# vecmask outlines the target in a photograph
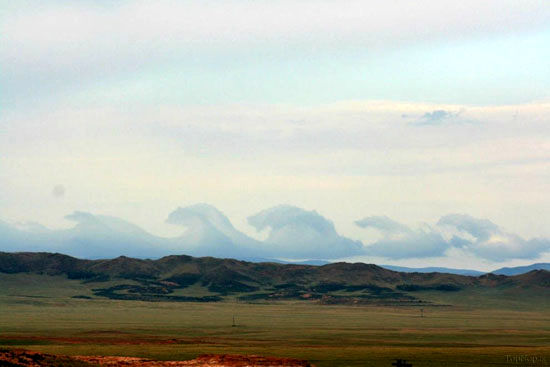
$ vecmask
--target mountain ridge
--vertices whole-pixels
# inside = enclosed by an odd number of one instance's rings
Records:
[[[529,265],[513,267],[504,267],[495,270],[491,272],[495,274],[510,275],[517,275],[529,272],[535,270],[546,270],[550,271],[550,263],[535,263]]]
[[[325,303],[382,304],[421,304],[426,301],[422,299],[424,292],[456,292],[464,290],[496,290],[500,292],[520,291],[533,288],[538,294],[550,292],[550,272],[545,270],[535,270],[529,273],[513,276],[486,274],[477,277],[443,273],[405,273],[393,271],[373,264],[338,262],[320,266],[276,263],[254,263],[227,258],[223,259],[211,257],[194,257],[186,255],[171,255],[156,260],[138,259],[122,256],[113,259],[93,260],[80,259],[57,253],[10,253],[0,252],[0,272],[15,275],[22,273],[42,274],[48,276],[62,276],[91,286],[92,296],[123,300],[166,301],[187,301],[210,302],[233,298],[243,301],[296,299],[294,300],[314,300]]]

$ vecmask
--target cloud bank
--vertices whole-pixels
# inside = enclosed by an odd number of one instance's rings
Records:
[[[122,255],[144,258],[154,258],[174,254],[185,254],[195,256],[209,256],[249,260],[277,258],[294,259],[333,259],[362,254],[362,243],[341,236],[336,232],[333,223],[315,212],[289,206],[280,206],[266,210],[249,218],[249,223],[259,230],[270,227],[271,231],[267,241],[256,240],[237,230],[223,213],[213,206],[203,203],[175,209],[166,219],[166,223],[182,227],[182,235],[169,238],[152,235],[141,228],[122,219],[79,211],[69,214],[65,218],[75,223],[74,227],[64,230],[50,230],[35,223],[29,223],[16,227],[0,221],[0,251],[54,251],[84,258],[110,258]]]
[[[505,232],[497,225],[486,219],[481,219],[462,214],[450,214],[440,218],[435,226],[424,224],[420,229],[412,229],[387,217],[374,216],[355,221],[356,225],[362,228],[372,228],[377,230],[383,235],[381,239],[365,247],[365,254],[393,259],[439,257],[445,255],[450,249],[458,249],[482,259],[494,261],[503,261],[513,259],[534,259],[546,252],[550,251],[550,240],[543,238],[524,239],[518,235]]]
[[[456,231],[450,239],[449,244],[469,251],[480,257],[492,260],[499,261],[510,259],[532,259],[537,257],[542,253],[550,250],[550,240],[542,238],[525,239],[515,234],[508,233],[492,222],[486,219],[480,219],[461,214],[453,214],[442,217],[438,222],[438,226]]]
[[[165,240],[150,234],[137,226],[119,218],[92,214],[87,212],[75,211],[64,218],[76,223],[72,228],[60,230],[50,230],[36,223],[27,223],[17,226],[11,226],[5,223],[0,223],[0,251],[36,251],[59,252],[78,257],[94,259],[99,258],[110,258],[123,255],[142,258],[162,256],[164,254]]]
[[[300,260],[333,260],[359,256],[365,259],[371,257],[395,260],[412,259],[443,258],[458,252],[489,262],[500,262],[519,259],[535,259],[545,254],[550,254],[550,239],[544,238],[525,239],[516,234],[506,232],[493,222],[463,214],[451,214],[442,216],[435,225],[423,224],[418,228],[412,228],[384,216],[371,216],[355,221],[355,225],[364,229],[372,229],[380,233],[380,238],[372,242],[362,242],[345,237],[337,232],[332,221],[315,212],[288,205],[281,205],[270,208],[248,217],[248,222],[257,232],[268,231],[266,240],[257,240],[236,229],[227,216],[213,206],[203,203],[177,208],[168,215],[166,222],[183,228],[181,235],[173,237],[162,237],[154,235],[123,219],[80,211],[75,211],[64,218],[75,223],[70,229],[51,230],[37,223],[30,222],[13,225],[0,221],[0,251],[38,251],[59,252],[82,258],[111,258],[123,255],[142,258],[155,258],[175,254],[185,254],[195,256],[209,256],[247,260],[273,259]]]

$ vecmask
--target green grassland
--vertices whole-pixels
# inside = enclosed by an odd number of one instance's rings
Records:
[[[0,274],[0,347],[23,348],[56,354],[79,355],[93,354],[139,356],[165,360],[191,359],[202,353],[230,353],[281,356],[308,359],[317,366],[390,366],[394,358],[408,359],[415,366],[487,366],[550,365],[550,300],[547,293],[526,289],[494,290],[473,287],[452,293],[427,290],[412,293],[429,302],[421,306],[371,306],[321,305],[314,301],[271,301],[243,302],[236,293],[220,302],[150,302],[108,299],[96,296],[92,290],[97,284],[67,279],[66,275],[53,276],[20,273],[16,274]],[[189,295],[207,296],[211,294],[207,288],[195,285],[180,291],[182,296]],[[101,282],[101,287],[117,286],[119,281]],[[72,298],[83,295],[91,299]],[[234,315],[237,326],[231,326]]]

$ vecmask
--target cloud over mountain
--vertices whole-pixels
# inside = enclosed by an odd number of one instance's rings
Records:
[[[486,219],[479,219],[468,215],[460,214],[452,214],[442,217],[438,222],[438,226],[449,228],[456,231],[451,238],[449,243],[454,246],[463,248],[481,257],[497,261],[509,259],[532,259],[537,257],[542,253],[550,250],[550,240],[542,238],[525,239],[516,234],[507,233],[494,223]]]
[[[399,260],[413,258],[441,258],[457,251],[485,261],[498,262],[516,259],[535,259],[550,252],[550,240],[545,238],[526,239],[516,234],[506,232],[493,222],[463,214],[443,215],[435,225],[423,224],[418,228],[413,228],[384,216],[369,216],[355,222],[358,227],[377,230],[381,237],[372,243],[362,243],[340,235],[336,230],[333,222],[316,212],[288,205],[275,206],[248,217],[248,223],[258,231],[268,231],[267,239],[261,241],[250,237],[234,227],[228,217],[216,208],[207,204],[197,204],[175,209],[166,219],[167,223],[182,227],[182,234],[172,238],[156,236],[131,223],[119,218],[80,211],[76,211],[64,217],[76,224],[68,229],[51,230],[37,223],[30,222],[13,225],[0,221],[0,251],[36,251],[59,252],[78,257],[91,259],[116,257],[122,255],[143,258],[156,258],[173,254],[182,254],[243,259],[327,259],[332,260],[354,256],[379,257]]]
[[[165,244],[165,239],[152,235],[139,227],[122,219],[110,216],[96,215],[86,212],[76,211],[64,218],[76,222],[74,227],[66,230],[52,231],[49,236],[54,241],[59,241],[63,252],[86,258],[105,258],[116,257],[121,255],[141,257],[142,258],[163,256]]]
[[[269,247],[269,252],[280,257],[299,258],[337,258],[361,254],[363,245],[358,241],[354,241],[338,234],[335,229],[333,222],[320,215],[315,211],[309,211],[289,205],[280,205],[260,212],[248,218],[248,223],[259,231],[269,228],[269,235],[265,242]]]
[[[371,216],[355,222],[359,227],[376,229],[382,234],[382,238],[365,247],[365,251],[368,255],[385,257],[394,259],[436,257],[445,255],[446,251],[453,248],[460,249],[477,257],[492,261],[503,261],[513,259],[534,259],[546,252],[550,251],[550,240],[543,238],[535,238],[527,240],[516,234],[507,233],[498,226],[489,220],[476,218],[468,215],[460,214],[450,214],[440,218],[435,226],[425,225],[418,229],[412,229],[387,217]]]
[[[25,223],[16,227],[5,223],[0,223],[0,251],[37,251],[60,252],[73,256],[92,259],[116,257],[123,255],[143,258],[162,256],[166,240],[152,235],[137,226],[118,218],[108,216],[96,215],[86,212],[76,211],[64,218],[76,223],[71,229],[51,230],[36,223]]]
[[[382,233],[383,238],[365,247],[365,254],[396,259],[426,257],[433,257],[442,256],[449,247],[443,236],[432,228],[428,226],[424,228],[414,230],[385,216],[371,216],[355,222],[356,225],[363,228],[372,228],[377,230]]]
[[[261,243],[247,236],[243,233],[235,229],[228,218],[216,208],[207,204],[198,204],[177,209],[170,214],[165,222],[185,227],[186,231],[180,236],[170,241],[173,249],[177,249],[191,255],[202,256],[235,257],[241,258],[245,257],[258,256],[261,251]]]

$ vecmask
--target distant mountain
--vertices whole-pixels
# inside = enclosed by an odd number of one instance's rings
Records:
[[[84,260],[60,254],[44,253],[0,253],[0,272],[9,274],[28,273],[63,276],[89,286],[89,291],[93,296],[124,300],[165,301],[198,301],[202,302],[219,301],[228,296],[244,301],[297,299],[317,301],[323,303],[412,305],[425,303],[424,294],[468,291],[473,288],[477,295],[485,289],[492,295],[504,294],[509,295],[528,291],[547,300],[550,295],[550,271],[538,270],[516,276],[489,274],[476,277],[442,273],[406,273],[389,270],[372,264],[356,263],[333,263],[321,266],[270,263],[254,263],[229,259],[221,259],[209,257],[169,256],[156,260],[146,260],[123,257],[101,260]]]
[[[523,274],[535,270],[545,270],[550,271],[550,263],[537,263],[532,265],[513,267],[505,267],[489,272],[485,272],[467,269],[458,269],[442,267],[428,267],[416,268],[388,265],[379,265],[382,267],[391,270],[410,273],[414,272],[423,273],[430,273],[435,272],[471,276],[479,276],[483,274],[490,273],[500,275],[505,275],[510,276]]]
[[[289,262],[285,262],[283,263],[290,264],[303,265],[322,266],[326,265],[331,263],[331,262],[323,260],[303,260],[305,261]]]
[[[287,264],[304,265],[321,266],[326,265],[332,263],[324,260],[315,260],[315,259],[299,261],[289,261],[277,259],[267,258],[247,257],[238,260],[259,263],[272,263]]]
[[[486,273],[480,271],[465,269],[459,269],[440,267],[430,267],[414,268],[398,266],[390,265],[379,265],[382,267],[391,270],[395,271],[411,273],[415,272],[422,273],[431,273],[435,272],[470,276],[478,276]]]
[[[527,273],[534,270],[545,270],[550,271],[550,263],[536,263],[531,265],[514,267],[504,267],[491,272],[494,274],[505,275],[517,275]]]

